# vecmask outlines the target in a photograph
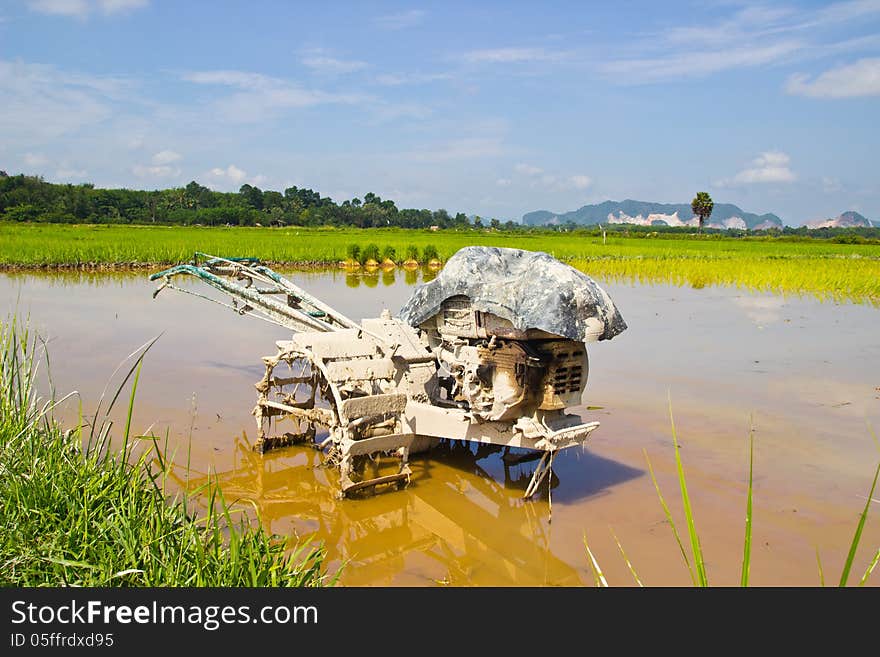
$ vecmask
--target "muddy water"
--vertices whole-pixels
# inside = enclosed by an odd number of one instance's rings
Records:
[[[335,500],[333,472],[320,467],[319,453],[307,448],[292,448],[261,456],[252,453],[254,382],[261,377],[260,357],[274,352],[274,341],[288,337],[286,331],[170,290],[151,300],[153,285],[140,275],[62,275],[0,274],[0,313],[18,308],[50,343],[52,381],[59,392],[78,390],[86,413],[92,411],[118,364],[138,346],[161,333],[142,370],[135,417],[136,431],[169,437],[181,481],[199,482],[212,470],[220,475],[227,497],[252,499],[270,531],[324,542],[331,569],[346,562],[342,583],[350,585],[576,585],[593,584],[583,547],[584,533],[611,584],[633,584],[614,535],[647,585],[686,585],[691,582],[647,472],[646,454],[677,520],[683,522],[673,459],[669,414],[670,399],[710,581],[728,586],[739,582],[751,420],[756,437],[752,582],[761,585],[817,585],[817,548],[828,580],[838,577],[880,453],[866,425],[880,426],[880,310],[870,306],[838,304],[724,288],[693,289],[603,282],[630,326],[611,342],[592,345],[585,414],[602,422],[586,450],[572,449],[557,457],[552,484],[552,522],[547,494],[529,503],[520,499],[533,463],[506,468],[498,453],[486,454],[451,444],[413,463],[414,477],[409,489],[361,500]],[[376,316],[385,306],[395,312],[410,294],[417,275],[400,272],[369,277],[291,272],[289,278],[353,318]],[[875,502],[853,571],[861,574],[880,542],[880,509]]]

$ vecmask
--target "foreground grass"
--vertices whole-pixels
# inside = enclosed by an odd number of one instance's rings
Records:
[[[133,456],[130,421],[140,362],[129,373],[134,375],[122,450],[114,451],[109,448],[109,424],[87,436],[85,428],[66,432],[52,419],[53,402],[40,400],[34,387],[38,366],[38,341],[14,320],[0,323],[0,586],[322,586],[322,551],[301,547],[288,554],[286,542],[250,525],[244,517],[235,513],[214,484],[202,488],[202,503],[196,506],[188,495],[170,499],[163,489],[168,468],[154,439],[140,457]]]
[[[171,264],[188,260],[196,250],[221,255],[256,257],[270,263],[333,265],[347,258],[350,246],[356,245],[362,250],[373,243],[382,251],[389,247],[402,257],[414,246],[423,254],[426,248],[435,248],[441,260],[446,260],[460,248],[470,245],[492,245],[548,252],[593,276],[643,282],[659,282],[702,287],[713,285],[738,285],[749,289],[786,293],[805,293],[836,300],[880,303],[880,246],[837,244],[821,240],[796,242],[768,239],[734,239],[712,236],[656,239],[610,236],[605,244],[601,238],[575,234],[405,230],[395,229],[216,228],[125,226],[79,226],[0,223],[0,267],[41,267],[128,264]]]

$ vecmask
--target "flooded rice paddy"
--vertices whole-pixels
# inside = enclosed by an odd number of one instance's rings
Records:
[[[413,458],[413,481],[407,489],[358,500],[336,500],[334,473],[320,466],[320,453],[303,446],[259,455],[253,452],[255,383],[263,374],[260,357],[275,353],[274,341],[288,338],[287,331],[186,295],[164,292],[154,301],[146,272],[123,274],[0,274],[0,312],[24,315],[48,342],[52,382],[59,395],[77,389],[86,414],[92,413],[119,363],[140,345],[161,334],[146,358],[138,388],[133,430],[168,438],[180,485],[195,485],[216,472],[228,500],[251,500],[268,530],[324,543],[330,571],[345,563],[341,583],[348,585],[562,585],[590,585],[593,581],[583,547],[584,533],[612,586],[633,584],[612,532],[646,585],[689,585],[690,579],[647,472],[646,453],[676,518],[681,518],[668,410],[671,401],[710,584],[738,584],[744,523],[750,421],[756,437],[751,581],[756,585],[818,585],[817,548],[828,580],[839,576],[880,452],[867,426],[880,430],[880,309],[874,306],[744,291],[727,287],[695,288],[601,280],[630,327],[613,341],[591,345],[584,415],[602,422],[585,449],[570,449],[556,458],[552,483],[552,521],[546,492],[532,502],[520,499],[534,463],[506,467],[499,452],[487,453],[459,444],[444,444],[426,457]],[[334,271],[322,273],[287,272],[292,281],[357,320],[401,307],[423,274],[399,271],[360,275]],[[874,503],[853,570],[860,576],[880,542],[880,503]],[[61,412],[71,422],[77,417],[77,404],[68,404]]]

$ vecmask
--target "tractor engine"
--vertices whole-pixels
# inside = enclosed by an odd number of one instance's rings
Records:
[[[469,412],[476,421],[509,421],[524,416],[533,416],[536,411],[554,411],[579,404],[587,381],[588,363],[585,343],[571,340],[537,329],[519,330],[509,321],[492,313],[476,310],[468,296],[456,295],[443,301],[438,312],[420,325],[439,363],[438,378],[440,399],[432,401],[439,403],[452,403]]]

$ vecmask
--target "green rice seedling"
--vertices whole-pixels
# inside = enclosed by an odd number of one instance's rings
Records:
[[[423,262],[427,263],[433,260],[439,260],[439,256],[438,252],[436,248],[433,244],[427,244],[423,249],[422,254],[422,258]]]
[[[416,261],[429,262],[422,249],[433,247],[442,261],[466,245],[488,245],[548,252],[594,277],[628,282],[661,283],[699,288],[717,285],[738,286],[749,290],[812,295],[833,300],[880,304],[880,244],[836,244],[827,240],[791,241],[743,238],[690,239],[680,235],[654,239],[640,239],[613,235],[605,243],[586,232],[563,233],[545,232],[419,231],[394,228],[316,228],[294,227],[272,230],[248,227],[218,227],[28,224],[0,222],[0,267],[94,267],[120,265],[161,265],[187,261],[196,250],[226,256],[258,257],[268,263],[310,267],[335,265],[350,256],[348,248],[370,240]]]
[[[352,243],[347,246],[346,251],[347,259],[353,262],[360,262],[361,250],[359,245],[355,243]]]
[[[394,246],[389,244],[385,246],[382,252],[382,257],[383,261],[389,261],[396,262],[397,258],[397,252]]]
[[[362,264],[371,261],[378,262],[380,258],[380,250],[378,246],[374,243],[369,243],[363,250],[361,254],[362,260]]]

